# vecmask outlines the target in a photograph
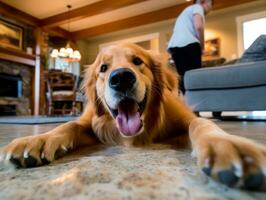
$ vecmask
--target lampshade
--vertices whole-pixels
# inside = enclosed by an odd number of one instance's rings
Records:
[[[64,48],[60,48],[58,55],[60,57],[66,57],[66,49]]]
[[[73,57],[76,59],[80,60],[81,59],[81,55],[79,51],[75,50],[73,54]]]
[[[60,48],[59,52],[57,49],[53,49],[52,54],[51,52],[51,57],[56,58],[58,57],[67,59],[70,62],[76,62],[80,61],[81,57],[81,55],[79,51],[78,50],[74,50],[70,47],[69,42],[66,47],[67,48]]]
[[[51,52],[51,57],[55,58],[58,57],[58,53],[59,53],[57,49],[53,49],[52,54]]]
[[[66,49],[66,53],[69,55],[72,55],[73,53],[73,49],[69,47],[69,48]]]
[[[69,62],[76,62],[80,61],[81,57],[81,55],[79,51],[77,50],[73,50],[73,48],[71,48],[70,42],[67,42],[66,47],[60,48],[59,52],[57,49],[53,49],[52,54],[51,52],[51,57],[55,58],[60,57],[60,58],[64,58]],[[71,6],[72,5],[67,5],[68,11],[69,12],[70,12]],[[70,25],[70,19],[68,24]]]

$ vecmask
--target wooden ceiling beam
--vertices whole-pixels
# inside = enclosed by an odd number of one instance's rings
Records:
[[[70,12],[66,12],[59,14],[40,20],[40,26],[45,27],[53,27],[68,23],[69,19],[72,21],[80,20],[84,18],[93,16],[104,13],[105,12],[109,12],[113,10],[128,6],[142,2],[146,1],[148,0],[101,0],[103,1],[96,2],[83,7],[72,10]]]
[[[0,15],[28,25],[35,27],[39,27],[40,23],[40,20],[24,12],[17,9],[2,2],[0,2]],[[59,27],[53,27],[51,28],[44,28],[43,30],[54,35],[55,35],[66,38],[70,40],[71,40],[71,34],[67,31]]]
[[[126,29],[157,22],[173,18],[177,16],[185,7],[189,5],[189,3],[185,3],[179,5],[155,11],[143,14],[125,19],[116,21],[85,29],[78,31],[73,32],[71,33],[72,37],[76,40],[88,37],[92,37],[108,33]]]
[[[255,0],[221,0],[223,1],[219,0],[212,0],[214,1],[214,5],[213,10],[217,10],[227,8],[233,6],[240,5],[238,4],[248,3],[253,1],[257,1]]]
[[[85,29],[73,32],[71,32],[72,38],[75,40],[83,39],[84,38],[93,37],[117,31],[131,28],[135,27],[149,24],[170,19],[175,18],[181,13],[183,9],[192,3],[184,3],[178,5],[151,12],[136,16],[121,20],[116,21]],[[255,0],[231,0],[215,1],[213,10],[217,10],[229,7],[238,5],[243,3],[247,3],[253,1],[257,1]]]
[[[43,28],[41,29],[47,32],[51,35],[62,37],[67,39],[71,41],[73,40],[72,37],[71,33],[64,29],[59,27],[54,27],[50,28]]]
[[[39,21],[40,20],[24,12],[17,9],[2,2],[0,2],[0,14],[4,16],[5,17],[7,17],[23,23],[25,23],[32,26],[38,26]]]

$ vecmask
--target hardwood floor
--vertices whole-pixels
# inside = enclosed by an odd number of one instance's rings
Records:
[[[226,121],[217,121],[216,123],[223,129],[227,131],[228,133],[241,136],[252,139],[260,143],[265,144],[266,144],[266,122],[244,122],[230,121],[232,122]]]
[[[216,123],[222,128],[231,134],[238,135],[249,138],[261,143],[266,144],[266,122],[254,122],[224,121],[220,121],[216,120],[215,123]],[[34,125],[6,125],[0,124],[0,146],[6,145],[8,143],[14,139],[14,138],[21,137],[29,135],[33,135],[43,133],[52,129],[59,125],[60,124],[56,124]]]
[[[0,124],[0,147],[7,144],[13,140],[14,139],[19,137],[23,137],[29,135],[34,135],[46,132],[54,128],[60,124],[51,124],[33,125],[8,125]]]

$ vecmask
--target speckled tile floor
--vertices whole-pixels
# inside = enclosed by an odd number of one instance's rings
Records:
[[[6,200],[47,199],[51,200],[56,199],[112,199],[116,200],[123,199],[127,200],[139,199],[233,199],[237,200],[242,199],[266,199],[266,193],[262,192],[251,192],[235,189],[231,189],[219,184],[203,175],[195,166],[195,161],[190,155],[190,150],[179,150],[171,148],[166,145],[153,145],[146,148],[126,148],[117,146],[113,147],[98,146],[91,148],[84,148],[52,163],[47,166],[37,168],[13,170],[2,168],[0,166],[0,199]],[[217,124],[230,133],[247,137],[262,143],[266,144],[266,122],[221,122],[217,121]],[[48,125],[0,125],[0,147],[8,143],[14,138],[31,134],[36,134],[44,132],[58,125],[56,124]]]

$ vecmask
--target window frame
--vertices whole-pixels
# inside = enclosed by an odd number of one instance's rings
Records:
[[[247,22],[248,21],[254,20],[262,18],[266,18],[266,11],[261,11],[263,12],[258,12],[250,14],[240,16],[236,18],[237,28],[237,40],[238,52],[238,56],[241,57],[245,49],[244,48],[244,40],[243,23]]]

